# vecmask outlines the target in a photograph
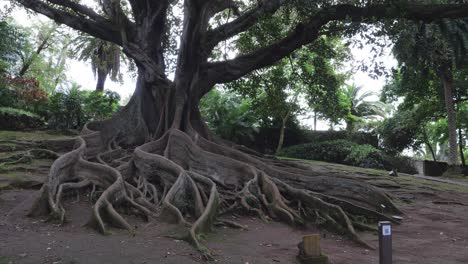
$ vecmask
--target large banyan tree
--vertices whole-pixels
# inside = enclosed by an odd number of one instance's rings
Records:
[[[355,227],[366,227],[362,220],[392,220],[391,215],[400,213],[389,196],[378,188],[350,179],[317,175],[304,164],[268,159],[246,148],[221,140],[211,133],[201,118],[198,106],[200,99],[216,85],[233,81],[261,68],[269,66],[323,35],[353,27],[360,23],[372,23],[385,19],[433,20],[440,18],[460,18],[468,15],[468,4],[425,4],[421,1],[378,1],[336,0],[332,1],[292,0],[99,0],[100,11],[73,0],[13,0],[25,7],[75,29],[121,46],[124,53],[134,61],[138,70],[137,84],[130,102],[110,120],[88,123],[77,140],[74,150],[58,158],[51,167],[50,173],[30,213],[34,216],[49,216],[60,221],[65,221],[64,197],[73,190],[89,191],[93,207],[89,225],[104,233],[111,227],[133,230],[120,209],[185,227],[184,238],[202,250],[197,234],[205,232],[225,215],[233,212],[251,214],[263,219],[276,219],[292,224],[318,223],[348,235],[357,242],[364,244],[355,231]],[[235,43],[237,36],[253,29],[261,31],[261,22],[272,17],[290,15],[289,33],[259,44],[258,49],[223,60],[214,59],[213,52],[224,42]],[[168,42],[175,34],[180,34],[176,49]],[[227,19],[216,19],[222,12],[231,14]],[[176,25],[177,18],[183,18],[178,31]]]

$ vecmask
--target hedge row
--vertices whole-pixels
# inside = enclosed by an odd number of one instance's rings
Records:
[[[365,144],[361,145],[350,141],[340,139],[342,140],[335,140],[297,145],[285,148],[281,151],[280,156],[302,159],[311,160],[323,161],[361,167],[365,168],[384,169],[389,170],[396,169],[401,172],[410,173],[415,173],[415,170],[410,159],[405,157],[390,156],[370,145]]]

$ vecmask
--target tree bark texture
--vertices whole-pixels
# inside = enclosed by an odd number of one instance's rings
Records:
[[[448,130],[449,140],[449,164],[454,165],[459,165],[458,157],[457,136],[456,114],[454,105],[452,87],[453,89],[453,78],[450,70],[445,70],[442,75],[446,109],[447,113]]]
[[[279,139],[278,144],[276,149],[275,154],[277,154],[281,151],[284,141],[285,132],[286,124],[289,118],[290,113],[287,113],[286,116],[283,117],[282,121],[282,125],[280,131]]]
[[[108,72],[99,68],[97,70],[97,76],[96,91],[104,91],[105,85],[106,80],[108,76]]]

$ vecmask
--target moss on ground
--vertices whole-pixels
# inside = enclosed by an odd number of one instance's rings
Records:
[[[441,182],[434,181],[418,178],[407,174],[399,173],[399,177],[389,177],[388,172],[383,170],[369,169],[339,164],[329,163],[321,161],[316,161],[279,157],[278,159],[302,161],[316,166],[320,166],[327,169],[332,173],[345,173],[353,178],[353,174],[356,174],[356,177],[361,176],[379,177],[381,179],[373,179],[369,180],[369,183],[376,182],[374,185],[385,184],[391,184],[392,186],[395,184],[405,187],[412,188],[429,189],[433,191],[454,191],[462,193],[468,193],[468,188],[463,186]],[[463,179],[465,182],[468,178]]]
[[[401,176],[396,178],[397,183],[404,185],[415,187],[423,189],[429,189],[435,191],[454,191],[462,193],[468,193],[468,188],[460,185],[458,185],[447,183],[442,182],[434,181],[418,178],[411,176]]]
[[[0,189],[10,188],[14,186],[31,186],[38,182],[42,182],[46,175],[53,161],[49,159],[35,159],[28,162],[9,165],[4,165],[0,164]],[[59,132],[53,131],[33,131],[29,132],[11,131],[0,130],[0,141],[36,141],[60,139],[65,139],[70,138],[73,136],[64,135]],[[25,151],[24,146],[14,144],[14,143],[9,142],[0,144],[0,158],[5,158],[15,154],[19,154]]]
[[[11,259],[7,257],[1,256],[0,257],[0,264],[8,264],[13,263]]]
[[[37,141],[46,140],[61,139],[65,139],[73,137],[69,135],[65,135],[60,132],[54,131],[34,131],[28,132],[12,131],[0,130],[0,141],[7,140],[16,140]]]
[[[39,160],[34,160],[30,163],[24,164],[17,164],[8,166],[4,166],[3,171],[0,171],[0,189],[10,189],[14,187],[30,188],[39,184],[43,182],[52,163],[52,160],[41,159]]]

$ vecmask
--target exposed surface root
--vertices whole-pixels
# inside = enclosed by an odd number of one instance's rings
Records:
[[[55,159],[59,157],[59,154],[53,151],[46,149],[30,149],[30,150],[19,152],[21,153],[16,153],[6,157],[2,158],[0,158],[0,166],[5,166],[18,164],[25,163],[29,163],[34,159]]]
[[[380,220],[393,220],[390,215],[400,213],[387,194],[379,189],[360,182],[344,178],[321,176],[309,172],[307,166],[290,162],[266,159],[259,154],[240,150],[208,140],[193,132],[185,133],[176,129],[169,129],[159,139],[148,142],[133,149],[121,148],[117,139],[103,140],[100,133],[86,127],[82,135],[76,139],[75,149],[58,158],[52,166],[47,180],[42,189],[39,197],[30,212],[30,216],[47,216],[62,223],[66,220],[66,211],[63,205],[63,200],[71,190],[81,190],[89,192],[93,204],[91,220],[87,224],[103,233],[108,233],[111,227],[134,231],[123,215],[123,208],[132,210],[146,219],[155,219],[179,225],[184,231],[178,236],[192,244],[210,260],[211,254],[202,244],[200,235],[210,231],[213,225],[221,224],[235,228],[245,228],[237,223],[219,219],[222,214],[239,213],[254,215],[266,221],[277,220],[293,225],[316,224],[348,236],[355,241],[367,247],[373,247],[360,238],[354,229],[373,230],[372,224]]]

